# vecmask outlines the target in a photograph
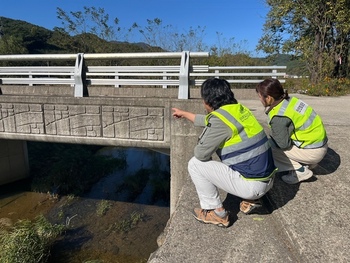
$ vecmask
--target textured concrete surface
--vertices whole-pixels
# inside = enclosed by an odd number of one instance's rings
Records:
[[[307,181],[296,185],[286,185],[279,177],[275,178],[274,186],[267,195],[263,198],[264,206],[251,215],[245,215],[239,212],[239,199],[223,192],[222,196],[226,208],[230,210],[233,224],[228,228],[224,229],[211,225],[202,224],[196,221],[191,214],[194,207],[199,207],[198,198],[193,184],[187,175],[185,187],[181,191],[178,204],[162,236],[159,237],[159,243],[163,244],[149,257],[149,262],[153,263],[192,262],[333,262],[349,262],[350,234],[349,217],[350,211],[350,204],[347,200],[350,189],[350,154],[349,150],[350,142],[349,136],[350,120],[350,95],[336,98],[324,97],[311,97],[303,95],[296,95],[310,104],[323,119],[329,138],[329,149],[326,156],[319,166],[314,169],[314,176]],[[266,117],[262,106],[257,99],[239,101],[251,109],[262,124],[266,127]]]

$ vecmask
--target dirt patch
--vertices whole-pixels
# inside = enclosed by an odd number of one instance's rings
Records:
[[[4,197],[0,197],[0,218],[9,218],[12,222],[16,222],[19,220],[27,219],[32,220],[41,214],[46,214],[51,208],[55,206],[56,200],[52,200],[48,194],[41,193],[25,192],[19,192],[21,193],[8,194]]]

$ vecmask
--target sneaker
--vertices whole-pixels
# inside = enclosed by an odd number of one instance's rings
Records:
[[[252,212],[253,210],[262,206],[262,205],[259,199],[257,200],[242,200],[240,204],[240,211],[244,213],[244,214],[248,214]]]
[[[197,208],[195,208],[194,211],[194,215],[195,219],[203,223],[209,224],[213,224],[222,227],[228,227],[229,223],[228,214],[226,214],[226,216],[222,218],[215,213],[214,210],[209,210]]]
[[[313,172],[306,166],[303,166],[297,170],[290,171],[288,174],[281,177],[284,182],[290,184],[295,184],[306,180],[312,177],[313,176]]]

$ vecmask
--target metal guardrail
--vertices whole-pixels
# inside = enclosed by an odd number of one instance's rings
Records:
[[[280,82],[284,84],[286,75],[285,71],[287,67],[285,66],[208,66],[208,73],[199,73],[193,72],[189,74],[196,79],[191,80],[192,85],[199,86],[208,78],[212,77],[219,78],[224,78],[230,83],[241,83],[250,84],[257,83],[261,82],[263,78],[279,78]],[[282,72],[278,72],[278,70],[283,70]],[[202,76],[205,79],[201,79]]]
[[[80,53],[75,55],[71,54],[15,55],[0,55],[0,61],[41,61],[64,60],[71,60],[75,59],[75,67],[0,67],[0,84],[10,85],[15,84],[33,85],[62,84],[74,85],[74,97],[83,97],[87,92],[87,85],[113,85],[117,87],[121,85],[161,85],[164,87],[171,85],[178,86],[179,90],[178,99],[188,99],[189,96],[190,58],[202,58],[210,56],[208,52],[194,52],[184,51],[182,52],[164,52],[142,53],[124,53],[84,54]],[[176,59],[180,58],[180,64],[176,70],[175,77],[166,72],[167,65],[153,77],[161,77],[161,80],[149,78],[149,74],[157,72],[157,66],[145,66],[144,70],[148,73],[147,78],[142,79],[138,78],[133,79],[125,73],[124,76],[127,77],[124,81],[114,66],[96,67],[89,67],[85,66],[85,60],[126,59]],[[138,77],[142,76],[141,67],[139,71],[135,72]],[[171,77],[177,78],[175,82]]]
[[[264,78],[270,77],[279,78],[281,82],[284,82],[285,72],[278,72],[278,70],[285,70],[287,66],[247,66],[223,67],[203,65],[190,65],[190,58],[201,58],[208,57],[210,53],[204,52],[194,52],[185,51],[179,52],[137,53],[75,54],[9,55],[0,55],[0,61],[41,61],[64,60],[75,60],[75,66],[32,66],[0,67],[0,84],[7,85],[70,85],[74,87],[74,97],[84,97],[87,92],[87,86],[101,85],[106,86],[113,86],[117,88],[123,86],[159,86],[166,88],[170,86],[174,86],[179,88],[178,99],[189,99],[189,86],[199,86],[209,77],[225,78],[230,83],[258,83]],[[85,60],[122,59],[153,59],[157,58],[164,59],[180,58],[180,65],[148,66],[86,66]]]

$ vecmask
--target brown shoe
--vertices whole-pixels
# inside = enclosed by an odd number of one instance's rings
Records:
[[[228,227],[229,223],[228,214],[224,217],[222,218],[215,213],[214,210],[209,210],[197,208],[195,208],[194,211],[194,218],[203,223],[212,224],[222,227]]]
[[[242,200],[240,204],[240,211],[244,213],[244,214],[248,214],[252,212],[255,208],[261,207],[262,205],[260,201],[261,200]]]

